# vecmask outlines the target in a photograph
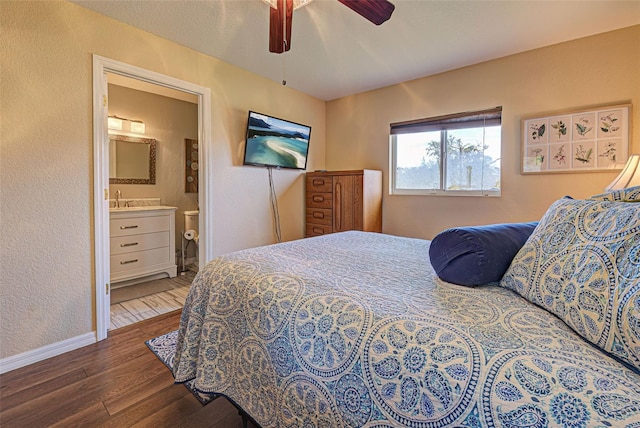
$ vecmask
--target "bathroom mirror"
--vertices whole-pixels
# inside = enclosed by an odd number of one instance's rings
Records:
[[[134,137],[119,135],[109,135],[109,180],[110,184],[155,184],[156,160],[156,140],[152,139]]]

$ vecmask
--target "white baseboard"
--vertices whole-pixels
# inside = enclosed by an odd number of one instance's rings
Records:
[[[0,374],[2,374],[31,364],[68,352],[97,342],[96,332],[91,332],[29,351],[9,357],[0,360]]]

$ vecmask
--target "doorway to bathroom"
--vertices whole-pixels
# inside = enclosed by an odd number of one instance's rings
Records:
[[[133,322],[175,309],[176,302],[181,305],[197,266],[209,260],[213,250],[210,239],[202,239],[210,229],[210,220],[203,214],[210,211],[211,200],[206,190],[211,188],[211,174],[206,174],[211,165],[210,114],[211,109],[210,89],[95,55],[94,63],[94,203],[96,286],[96,333],[98,341],[106,338],[108,330]],[[111,253],[111,234],[110,219],[113,212],[127,216],[131,209],[138,209],[140,205],[151,204],[150,200],[160,200],[151,205],[175,206],[170,237],[176,276],[167,274],[140,276],[136,278],[111,277],[111,263],[116,261]],[[156,185],[147,187],[144,182],[113,179],[114,165],[110,161],[115,155],[112,142],[114,134],[120,136],[119,140],[153,140],[157,142],[155,158]],[[129,314],[116,313],[120,317],[115,324],[111,321],[112,313],[111,299],[113,291],[130,289],[144,282],[140,288],[161,290],[159,294],[145,303],[134,295],[115,296],[118,300],[126,298]],[[193,132],[179,132],[175,135],[165,129],[167,124],[178,120],[174,117],[189,111],[189,102],[195,115],[192,125]],[[172,110],[172,119],[147,116],[147,123],[139,117],[140,102],[153,105],[156,110]],[[114,119],[131,122],[117,129],[109,126],[109,116]],[[159,103],[172,103],[176,100],[174,107],[158,108]],[[196,188],[187,181],[189,177],[198,184]],[[170,164],[180,157],[179,164]]]
[[[109,178],[111,290],[110,297],[110,331],[175,310],[182,308],[192,279],[198,268],[199,223],[198,196],[198,100],[195,95],[107,72],[108,92]],[[122,230],[114,222],[125,222],[134,229]],[[156,210],[157,206],[170,209]]]

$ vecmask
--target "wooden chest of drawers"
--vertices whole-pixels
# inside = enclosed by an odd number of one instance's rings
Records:
[[[311,172],[306,174],[306,236],[308,237],[349,230],[357,230],[377,232],[381,232],[382,226],[382,171],[368,170],[344,171]]]

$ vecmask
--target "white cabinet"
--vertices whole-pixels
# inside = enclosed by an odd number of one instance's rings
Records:
[[[166,274],[170,277],[175,277],[177,273],[177,266],[175,262],[175,207],[160,206],[141,209],[110,210],[110,277],[112,285],[116,283],[158,274]]]

